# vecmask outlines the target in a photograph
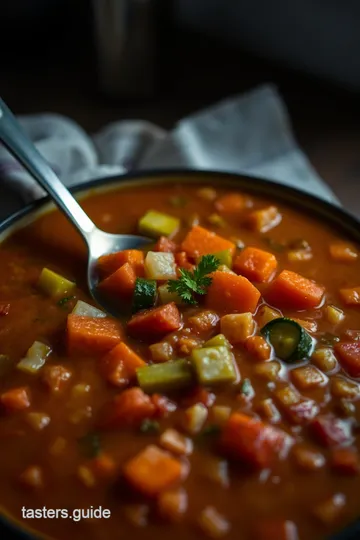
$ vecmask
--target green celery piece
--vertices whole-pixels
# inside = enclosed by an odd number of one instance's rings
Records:
[[[231,350],[231,345],[227,339],[223,334],[218,334],[206,342],[205,342],[204,346],[205,348],[212,347],[226,347]]]
[[[223,250],[214,254],[217,259],[219,260],[221,265],[225,265],[226,266],[230,269],[232,268],[232,255],[230,251],[231,250],[226,249],[227,250]]]
[[[170,236],[178,230],[180,226],[180,221],[178,218],[159,212],[152,210],[150,210],[139,220],[138,227],[140,233],[149,236],[153,238],[157,238],[161,236]]]
[[[191,356],[191,360],[197,375],[199,382],[204,385],[230,382],[234,382],[237,378],[237,372],[235,366],[233,354],[231,352],[227,347],[221,346],[217,347],[207,347],[193,350]]]
[[[136,372],[139,385],[145,392],[162,392],[187,387],[193,380],[193,373],[191,367],[186,359],[179,359],[181,360],[172,361],[160,364],[153,364],[139,368]]]
[[[43,268],[38,281],[38,287],[42,292],[51,297],[58,297],[67,295],[70,292],[76,287],[75,283],[70,281],[64,277],[58,274],[47,268]]]

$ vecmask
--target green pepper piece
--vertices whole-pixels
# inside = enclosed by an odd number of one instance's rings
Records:
[[[138,226],[139,232],[142,234],[147,235],[153,238],[157,238],[161,236],[170,236],[178,230],[180,226],[180,220],[172,216],[153,210],[149,210],[139,221]]]
[[[314,343],[311,337],[301,325],[291,319],[283,317],[275,319],[266,324],[261,330],[262,334],[273,347],[275,353],[278,358],[287,362],[292,362],[309,358],[313,350]]]
[[[186,387],[190,385],[193,380],[193,373],[190,365],[186,359],[181,359],[179,360],[166,362],[161,364],[153,364],[139,368],[136,373],[139,385],[145,392],[162,392]]]
[[[135,313],[138,311],[145,309],[149,309],[155,305],[156,297],[156,281],[143,278],[136,278],[135,286],[133,296],[133,301],[132,312]]]
[[[218,334],[206,342],[205,342],[204,346],[205,348],[212,347],[219,347],[221,346],[226,347],[230,349],[232,348],[231,345],[227,339],[223,334]]]
[[[191,356],[191,360],[195,369],[199,382],[204,385],[211,384],[216,384],[228,382],[234,382],[237,378],[237,373],[234,361],[234,357],[229,348],[222,346],[217,347],[209,347],[193,350]]]

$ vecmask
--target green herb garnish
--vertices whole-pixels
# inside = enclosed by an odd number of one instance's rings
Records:
[[[217,270],[221,263],[219,259],[213,255],[204,255],[201,259],[196,268],[192,271],[179,268],[180,278],[176,280],[170,280],[168,284],[168,290],[171,292],[176,292],[185,303],[196,305],[197,301],[195,295],[202,295],[206,294],[208,288],[212,282],[212,278],[208,275]]]
[[[75,299],[75,296],[71,296],[67,297],[64,297],[59,300],[58,300],[57,304],[59,307],[63,307],[67,306],[67,305],[71,300]]]
[[[248,397],[250,397],[253,393],[253,388],[250,380],[245,378],[241,385],[240,389],[240,393],[245,396]]]
[[[86,435],[79,439],[79,443],[82,454],[88,458],[93,458],[97,457],[100,453],[101,449],[101,442],[99,434],[95,432],[90,432],[86,434]]]
[[[146,434],[158,433],[160,429],[160,426],[158,422],[154,420],[148,419],[144,419],[140,426],[140,432]]]

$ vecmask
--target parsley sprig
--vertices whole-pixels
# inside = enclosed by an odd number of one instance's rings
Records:
[[[201,259],[196,268],[192,271],[184,269],[179,269],[180,277],[179,279],[169,281],[168,286],[168,290],[171,292],[176,292],[184,302],[195,306],[197,303],[196,295],[205,295],[213,279],[208,275],[219,268],[220,262],[214,255],[204,255]]]

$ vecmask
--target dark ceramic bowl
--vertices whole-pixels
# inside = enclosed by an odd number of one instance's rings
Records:
[[[131,185],[136,185],[156,183],[200,183],[227,186],[253,194],[274,199],[312,215],[321,221],[331,226],[353,241],[360,243],[360,222],[357,218],[346,212],[342,208],[298,190],[269,181],[230,173],[193,171],[187,170],[166,170],[134,173],[102,179],[95,179],[74,189],[77,198],[84,198],[91,195]],[[36,219],[42,214],[54,208],[47,197],[26,207],[8,218],[0,224],[0,243],[15,230],[20,229]],[[40,535],[11,518],[4,511],[0,517],[0,537],[9,540],[37,540],[45,537]],[[360,540],[360,519],[328,539],[329,540]]]

